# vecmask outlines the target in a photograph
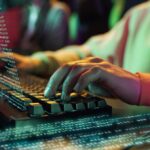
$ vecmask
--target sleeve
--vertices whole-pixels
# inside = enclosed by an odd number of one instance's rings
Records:
[[[102,58],[118,65],[120,65],[116,60],[116,58],[118,62],[118,57],[119,57],[124,54],[123,53],[125,49],[128,36],[128,28],[130,20],[130,18],[132,14],[132,10],[130,10],[123,18],[113,29],[106,33],[102,35],[98,35],[91,38],[85,43],[85,45],[90,51],[93,57],[94,56],[98,56]],[[121,57],[121,63],[123,57]]]
[[[130,10],[123,18],[112,30],[105,34],[92,37],[87,42],[82,45],[78,45],[68,46],[61,49],[55,52],[47,51],[43,53],[43,52],[37,54],[33,54],[32,57],[40,59],[43,63],[45,58],[48,60],[49,58],[49,62],[47,61],[50,65],[48,66],[53,66],[54,69],[52,70],[55,70],[60,66],[71,61],[75,61],[81,59],[91,56],[95,56],[100,57],[113,63],[121,66],[119,63],[115,63],[113,60],[114,59],[119,59],[116,57],[121,56],[122,56],[121,59],[122,62],[123,52],[125,48],[128,35],[128,31],[125,29],[127,28],[129,23],[129,19],[132,15],[133,10]],[[119,50],[121,50],[121,53],[120,51],[116,53],[116,49]],[[45,55],[45,57],[40,57],[40,55]],[[110,60],[112,57],[112,61],[110,61]],[[59,65],[54,65],[57,63]]]
[[[71,61],[74,61],[85,58],[85,57],[94,56],[98,56],[104,59],[109,60],[109,57],[115,56],[115,51],[118,46],[123,35],[123,30],[125,33],[124,27],[128,22],[128,17],[130,13],[128,13],[118,24],[117,26],[107,33],[102,35],[95,36],[91,38],[85,43],[82,45],[78,45],[68,46],[61,49],[53,53],[50,51],[45,52],[45,55],[49,58],[51,59],[52,54],[53,55],[60,65],[67,63]],[[124,39],[123,39],[124,41],[126,40]],[[125,47],[125,44],[124,45]]]
[[[140,79],[141,88],[140,92],[139,101],[139,105],[141,105],[150,106],[150,74],[142,73],[137,73]]]

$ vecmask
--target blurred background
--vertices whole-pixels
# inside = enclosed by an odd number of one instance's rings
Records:
[[[0,0],[0,4],[1,8],[0,10],[2,15],[4,15],[10,41],[9,47],[14,49],[14,52],[16,52],[27,55],[34,53],[32,52],[48,50],[55,51],[65,46],[75,44],[82,44],[90,37],[97,34],[102,34],[106,32],[112,28],[122,17],[126,12],[130,8],[138,4],[147,1],[145,0],[85,0]]]

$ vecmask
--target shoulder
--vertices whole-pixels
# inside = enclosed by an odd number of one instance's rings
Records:
[[[137,5],[129,10],[129,13],[139,13],[137,12],[141,13],[146,11],[150,11],[150,2],[147,2]]]

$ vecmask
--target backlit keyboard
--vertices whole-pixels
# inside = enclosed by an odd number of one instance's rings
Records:
[[[47,81],[37,77],[27,75],[22,78],[20,78],[21,88],[13,87],[8,84],[4,82],[0,84],[0,95],[1,99],[0,104],[0,114],[1,119],[6,120],[7,116],[9,116],[7,121],[14,120],[10,122],[12,123],[15,119],[16,124],[21,124],[18,126],[14,126],[14,129],[11,125],[8,129],[6,126],[0,132],[0,150],[47,150],[108,150],[129,150],[136,145],[141,145],[143,144],[150,145],[150,113],[145,114],[133,115],[121,117],[111,117],[111,107],[107,105],[104,99],[88,94],[90,93],[85,92],[81,94],[73,93],[70,94],[71,99],[69,103],[64,103],[61,99],[61,93],[59,92],[53,97],[50,99],[45,98],[43,94],[44,89],[47,83]],[[9,104],[12,107],[8,107],[5,103]],[[145,148],[144,150],[150,150]],[[20,122],[17,120],[21,120]]]
[[[59,92],[53,97],[51,99],[45,98],[43,92],[45,87],[48,81],[34,76],[24,74],[20,79],[21,87],[21,88],[14,87],[10,84],[7,83],[9,82],[4,82],[4,80],[0,80],[3,81],[3,85],[1,84],[0,86],[1,94],[4,98],[8,102],[16,108],[21,111],[24,111],[28,113],[30,117],[34,117],[46,115],[60,115],[70,113],[75,113],[73,114],[82,113],[90,113],[95,111],[101,111],[108,114],[111,114],[111,107],[106,104],[105,100],[99,97],[93,96],[85,92],[81,94],[73,93],[71,93],[70,98],[70,102],[65,102],[61,100],[61,93]]]

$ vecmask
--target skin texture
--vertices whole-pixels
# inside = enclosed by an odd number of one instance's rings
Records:
[[[127,103],[132,104],[138,104],[140,91],[140,81],[137,75],[129,72],[102,59],[94,57],[89,57],[89,58],[82,60],[76,61],[69,63],[66,64],[61,67],[52,75],[46,88],[44,92],[45,96],[49,98],[55,95],[58,90],[62,90],[62,100],[67,101],[69,100],[69,94],[74,91],[78,93],[82,92],[83,90],[88,88],[89,92],[90,92],[95,95],[105,96],[111,98],[115,97],[121,99]],[[24,56],[14,53],[9,55],[15,59],[17,68],[18,68],[27,72],[40,74],[42,72],[48,71],[42,63],[41,61],[35,58]],[[0,58],[4,58],[8,57],[9,54],[5,55],[5,54],[0,53]]]
[[[137,75],[129,72],[102,59],[93,57],[91,57],[86,59],[69,63],[64,65],[57,70],[56,71],[51,77],[44,92],[45,96],[49,98],[55,95],[58,90],[61,89],[62,91],[62,100],[67,101],[69,100],[69,96],[72,91],[74,91],[78,93],[82,92],[84,89],[88,88],[91,93],[94,94],[102,96],[112,97],[116,97],[121,99],[125,102],[131,104],[138,104],[139,95],[140,91],[140,81]]]

